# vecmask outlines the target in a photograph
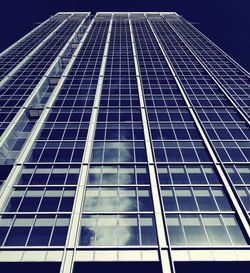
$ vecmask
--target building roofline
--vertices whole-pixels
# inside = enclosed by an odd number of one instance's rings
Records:
[[[89,15],[92,13],[88,11],[89,12],[77,12],[71,11],[73,12],[59,12],[54,15],[65,14],[78,14],[81,15],[79,14],[84,15],[86,14]]]
[[[144,13],[149,14],[165,14],[174,15],[181,16],[178,13],[174,12],[158,12],[160,11],[153,12],[149,12],[146,11],[142,12],[97,12],[96,15],[102,14],[100,15],[109,14],[107,15],[112,14],[146,14]]]

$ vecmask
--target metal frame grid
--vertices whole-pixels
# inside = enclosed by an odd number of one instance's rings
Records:
[[[76,31],[71,31],[70,52],[65,44],[63,56],[59,53],[58,44],[53,44],[47,48],[55,53],[49,57],[51,64],[38,76],[30,67],[30,61],[40,60],[43,46],[37,46],[29,59],[24,59],[8,80],[1,82],[7,87],[13,81],[26,83],[28,75],[41,78],[46,72],[53,87],[46,103],[40,111],[31,113],[38,116],[16,162],[1,191],[1,202],[0,237],[2,244],[0,259],[7,262],[10,251],[16,251],[15,261],[37,260],[34,250],[39,250],[40,260],[61,262],[61,273],[74,273],[76,262],[124,261],[153,262],[160,264],[163,273],[174,273],[176,261],[226,261],[221,251],[231,260],[249,260],[249,215],[250,209],[249,170],[249,122],[247,114],[247,93],[249,74],[176,13],[142,12],[102,12],[96,14],[88,26],[82,20]],[[72,16],[81,17],[83,13],[60,13],[56,16],[70,16],[60,25],[58,35],[68,24],[73,27]],[[14,118],[18,109],[9,112],[19,125],[22,117]],[[31,103],[34,97],[30,94],[23,99],[24,106],[28,98]],[[37,82],[32,88],[38,93],[41,88]],[[55,39],[57,31],[50,36]],[[9,127],[9,135],[14,127]],[[62,39],[61,46],[66,43]]]
[[[249,106],[249,82],[250,76],[248,72],[243,69],[236,63],[229,59],[227,55],[215,46],[205,37],[198,32],[195,28],[190,26],[186,21],[182,20],[178,21],[168,21],[174,29],[185,41],[192,50],[194,50],[196,56],[200,59],[203,64],[221,85],[225,91],[243,112],[248,112],[248,121],[249,119],[249,114],[248,110]]]
[[[57,27],[72,14],[64,15],[59,15],[59,14],[50,18],[41,24],[35,29],[31,32],[28,33],[28,35],[16,43],[12,47],[7,49],[0,54],[0,80],[2,81],[5,77],[9,76],[11,71],[19,65],[34,49],[51,33],[55,31]]]
[[[70,14],[69,21],[64,21],[57,27],[53,33],[49,34],[43,42],[34,49],[29,61],[27,59],[24,64],[15,70],[12,77],[2,85],[2,94],[1,125],[3,134],[0,139],[1,161],[1,165],[8,165],[8,172],[18,156],[34,125],[50,96],[55,84],[53,81],[58,79],[54,77],[60,77],[63,70],[65,60],[68,60],[73,53],[71,49],[76,42],[79,36],[84,29],[81,23],[85,21],[87,13],[78,15]],[[38,76],[34,69],[39,71]],[[62,37],[58,41],[58,35]],[[27,75],[30,80],[27,83]],[[50,56],[47,61],[46,55]],[[63,35],[61,33],[68,29]],[[75,35],[76,29],[79,33]]]

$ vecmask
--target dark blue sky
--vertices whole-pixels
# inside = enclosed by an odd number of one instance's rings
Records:
[[[191,22],[197,22],[196,27],[205,34],[245,68],[250,72],[250,0],[143,0],[49,0],[2,0],[1,6],[0,25],[0,52],[21,37],[33,28],[33,22],[40,22],[44,20],[49,16],[59,11],[89,11],[93,12],[100,11],[175,11],[182,15]]]

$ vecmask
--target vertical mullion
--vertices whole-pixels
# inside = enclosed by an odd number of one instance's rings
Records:
[[[49,39],[53,37],[56,32],[66,23],[69,18],[73,16],[73,14],[61,22],[58,27],[57,27],[47,36],[46,37],[43,41],[36,46],[25,58],[10,71],[0,82],[0,87],[4,85],[8,80],[10,78],[25,64],[26,64],[27,61],[34,56],[34,55]]]
[[[160,40],[155,32],[153,27],[149,19],[147,18],[148,23],[154,34],[154,35],[158,42],[162,52],[171,71],[182,95],[188,107],[194,121],[202,138],[207,149],[211,157],[226,190],[230,198],[234,205],[235,210],[237,213],[241,222],[241,223],[249,237],[250,237],[250,228],[248,224],[248,222],[236,198],[224,173],[220,163],[217,158],[209,141],[204,131],[202,126],[197,117],[194,109],[189,101],[188,95],[187,95],[185,90],[183,88],[180,81],[174,71],[174,68],[169,58],[166,54],[164,49],[161,44]]]
[[[64,13],[57,13],[46,20],[40,24],[17,41],[9,47],[5,49],[5,50],[0,53],[0,58],[1,58],[10,53],[9,51],[10,51],[16,47],[17,46],[19,46],[19,42],[20,43],[26,39],[34,33],[40,30],[40,28],[50,21],[51,21],[57,17],[59,15]],[[71,13],[71,12],[67,14],[70,15]],[[65,19],[67,19],[66,17]]]
[[[70,37],[66,42],[65,40],[65,44],[62,49],[51,64],[45,73],[29,95],[28,96],[23,105],[18,108],[20,108],[1,136],[0,137],[0,149],[4,149],[4,145],[9,141],[8,139],[11,135],[12,131],[15,130],[15,127],[26,112],[32,101],[39,93],[39,92],[47,82],[50,75],[52,71],[60,61],[60,60],[63,56],[79,31],[83,25],[89,15],[89,14],[86,13],[86,17],[80,22],[78,26]],[[39,48],[44,45],[48,40],[50,38],[54,35],[68,19],[63,22],[63,23],[59,25],[57,29],[48,36],[46,38],[39,46]],[[35,54],[38,49],[38,48],[36,48],[33,54]],[[69,18],[74,15],[73,13]]]
[[[17,159],[14,167],[11,173],[2,188],[0,192],[1,197],[0,202],[0,207],[2,207],[6,200],[15,182],[15,180],[23,165],[27,156],[31,149],[35,141],[37,136],[43,125],[46,119],[50,109],[55,101],[69,70],[73,64],[77,55],[80,50],[89,30],[91,26],[90,24],[84,35],[81,41],[75,51],[73,56],[64,71],[62,76],[59,81],[57,85],[53,91],[40,117],[33,128],[30,135],[21,151],[20,155]],[[82,20],[82,21],[77,29],[73,34],[69,40],[69,44],[72,41],[84,22],[86,18]],[[64,45],[66,46],[60,51],[59,55],[63,54],[68,45]]]
[[[185,40],[180,34],[178,30],[169,22],[162,16],[164,20],[170,27],[178,37],[185,45],[192,54],[203,68],[208,74],[216,84],[222,92],[225,95],[235,108],[240,114],[249,126],[250,124],[250,122],[247,116],[247,115],[242,107],[240,107],[233,97],[227,92],[223,86],[224,85],[221,85],[219,81],[213,73],[214,72],[211,72],[207,66],[191,47],[189,45]]]
[[[82,165],[80,170],[80,174],[78,182],[77,187],[76,195],[72,212],[72,217],[70,222],[68,238],[66,243],[67,247],[73,248],[74,251],[70,250],[65,252],[62,263],[61,269],[60,273],[71,273],[73,270],[73,265],[75,260],[76,254],[77,240],[79,236],[82,214],[82,208],[86,183],[88,172],[88,167],[90,160],[92,149],[95,131],[101,95],[106,64],[108,51],[109,47],[110,38],[112,30],[112,25],[113,19],[111,18],[109,23],[109,27],[107,36],[99,75],[92,112],[89,127],[84,153],[82,161]]]
[[[250,78],[250,73],[239,64],[233,59],[225,52],[201,32],[189,22],[184,18],[182,16],[182,20],[191,28],[203,38],[212,46],[216,49],[225,57],[239,69],[249,78]]]
[[[174,272],[174,267],[171,260],[170,250],[169,246],[168,248],[169,256],[162,250],[168,246],[166,244],[167,240],[165,232],[165,227],[163,217],[164,217],[164,213],[162,209],[160,196],[159,192],[156,171],[154,165],[153,155],[149,130],[147,122],[146,111],[143,96],[142,86],[139,65],[139,60],[138,62],[136,47],[134,39],[134,34],[131,19],[129,19],[129,23],[131,39],[133,51],[134,62],[136,71],[136,75],[140,104],[142,120],[143,129],[144,133],[146,150],[149,169],[150,183],[152,193],[152,197],[155,215],[156,226],[159,246],[159,251],[162,269],[164,273],[169,273]]]

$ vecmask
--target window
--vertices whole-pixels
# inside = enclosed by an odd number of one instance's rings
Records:
[[[180,185],[185,184],[183,185],[190,184],[194,185],[215,184],[221,184],[219,176],[213,165],[174,165],[158,165],[157,168],[158,177],[161,185],[176,184]]]
[[[199,245],[215,246],[242,245],[246,245],[247,243],[239,225],[237,220],[233,214],[190,214],[170,215],[166,214],[166,222],[170,238],[170,243],[175,246],[182,245],[194,246]]]
[[[87,184],[90,185],[127,185],[144,184],[149,185],[149,175],[147,166],[143,165],[91,165],[89,171]]]
[[[36,246],[64,246],[66,239],[69,224],[70,216],[65,214],[63,215],[24,215],[26,214],[18,215],[7,215],[2,215],[0,221],[1,235],[0,239],[3,246]]]
[[[149,187],[115,187],[117,188],[111,187],[104,187],[100,188],[92,187],[88,187],[86,191],[84,207],[84,211],[97,212],[110,212],[114,211],[118,212],[129,211],[152,211],[153,209],[151,193]]]
[[[157,245],[156,236],[155,225],[153,217],[149,215],[134,215],[129,215],[87,215],[82,218],[81,232],[79,241],[79,245],[83,245],[85,246],[92,245],[105,246],[146,245]]]
[[[64,212],[72,210],[75,194],[76,189],[71,187],[46,187],[48,188],[41,187],[31,188],[33,187],[26,188],[20,187],[16,187],[13,191],[7,204],[5,210],[7,212],[13,212],[17,211],[22,212],[37,212],[35,211],[42,212]]]
[[[143,162],[147,161],[147,159],[144,142],[139,141],[137,142],[103,142],[99,142],[95,141],[93,147],[91,161],[94,162]]]

